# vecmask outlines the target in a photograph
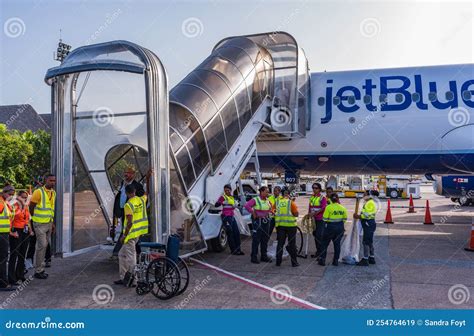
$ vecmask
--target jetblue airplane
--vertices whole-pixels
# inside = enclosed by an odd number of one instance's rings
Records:
[[[261,168],[265,170],[316,173],[364,173],[429,174],[470,173],[474,172],[474,64],[469,64],[349,71],[311,73],[311,112],[307,119],[306,136],[285,141],[259,141],[258,148]]]

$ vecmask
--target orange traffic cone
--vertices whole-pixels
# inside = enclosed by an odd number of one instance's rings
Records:
[[[469,246],[464,249],[467,251],[469,251],[474,252],[474,222],[471,227],[471,233],[470,242]]]
[[[423,224],[427,224],[430,225],[435,224],[432,221],[429,205],[429,200],[426,201],[426,206],[424,222]]]
[[[412,199],[412,194],[410,194],[409,205],[409,211],[408,209],[407,213],[414,213],[416,212],[414,206],[413,197]]]
[[[384,224],[394,224],[393,220],[392,219],[391,208],[390,204],[390,200],[388,200],[387,205],[387,210],[384,222]]]

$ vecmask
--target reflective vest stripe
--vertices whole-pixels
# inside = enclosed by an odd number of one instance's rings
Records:
[[[261,200],[260,197],[256,197],[254,198],[256,202],[256,203],[254,207],[255,210],[266,211],[271,209],[271,205],[267,198],[267,200]]]
[[[31,218],[34,222],[47,224],[53,219],[54,215],[54,207],[52,202],[55,200],[56,194],[54,190],[51,190],[52,196],[50,200],[43,186],[39,189],[41,193],[41,204],[36,204],[33,215]]]
[[[369,199],[364,205],[361,211],[361,218],[364,219],[375,219],[377,208],[375,202],[371,199]]]
[[[0,202],[2,202],[4,206],[3,210],[0,214],[0,233],[6,233],[10,232],[11,228],[11,213],[8,207],[6,202],[2,201]]]
[[[148,220],[146,210],[146,202],[140,197],[135,196],[129,200],[126,204],[132,211],[132,227],[128,234],[125,238],[124,243],[126,243],[131,239],[137,238],[148,233]],[[137,204],[134,205],[133,203],[138,201],[141,203],[142,209],[141,213],[138,213],[135,211]]]
[[[277,227],[280,226],[289,226],[287,227],[297,226],[297,218],[291,214],[291,204],[292,204],[291,200],[287,199],[283,199],[279,201],[276,208],[275,219],[275,224]]]
[[[234,209],[235,207],[235,199],[231,196],[223,195],[224,201],[222,204],[224,209]]]

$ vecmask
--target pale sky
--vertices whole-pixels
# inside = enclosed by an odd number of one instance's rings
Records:
[[[392,1],[228,1],[220,0],[198,1],[79,1],[1,0],[0,19],[2,25],[0,51],[1,62],[0,75],[0,105],[29,103],[40,113],[50,113],[50,88],[43,81],[46,70],[59,64],[53,58],[61,28],[63,41],[75,47],[90,43],[97,43],[119,39],[132,41],[154,51],[162,61],[167,71],[171,88],[205,58],[209,55],[214,45],[223,37],[281,30],[291,33],[306,52],[312,72],[322,71],[469,63],[474,62],[474,2]]]

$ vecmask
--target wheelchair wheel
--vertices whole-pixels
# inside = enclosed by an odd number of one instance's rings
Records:
[[[180,288],[181,281],[181,277],[179,269],[175,262],[174,262],[169,258],[165,257],[161,257],[153,260],[148,266],[146,274],[146,281],[151,285],[151,293],[156,297],[163,300],[167,300],[176,295]]]
[[[178,267],[180,271],[181,278],[181,282],[180,287],[176,295],[179,295],[183,293],[187,288],[189,284],[190,275],[189,274],[189,269],[187,265],[183,259],[179,257],[178,262]]]
[[[296,234],[296,242],[297,254],[300,255],[301,255],[303,249],[304,243],[304,236],[302,231],[300,227],[298,225],[297,230],[298,231]]]

